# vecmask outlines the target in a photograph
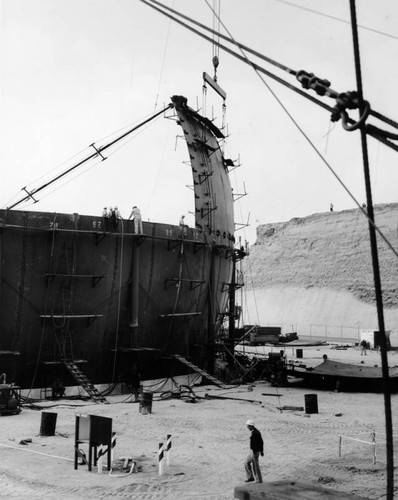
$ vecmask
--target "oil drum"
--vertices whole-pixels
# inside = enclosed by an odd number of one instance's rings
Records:
[[[55,432],[57,416],[57,413],[43,412],[42,413],[41,418],[40,435],[43,436],[54,436]]]
[[[151,393],[145,392],[141,392],[139,395],[139,413],[144,414],[152,413],[152,406],[153,394]]]
[[[305,397],[305,410],[306,414],[314,414],[318,413],[318,407],[317,394],[307,394],[303,397]]]

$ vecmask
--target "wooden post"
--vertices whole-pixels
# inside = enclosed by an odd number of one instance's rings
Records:
[[[373,449],[373,464],[376,464],[376,438],[375,431],[372,431],[371,436],[373,444],[374,443],[372,447]]]

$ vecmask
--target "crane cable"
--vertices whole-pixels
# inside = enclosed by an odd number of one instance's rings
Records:
[[[11,205],[7,207],[7,211],[11,209],[25,201],[32,199],[36,202],[34,195],[46,188],[85,163],[91,159],[101,157],[103,162],[107,158],[102,155],[102,153],[112,146],[162,114],[167,110],[173,107],[171,103],[142,122],[127,131],[118,137],[103,146],[97,147],[94,143],[90,145],[94,150],[94,153],[92,153],[74,165],[37,188],[34,189],[29,192],[26,188],[21,189],[26,192],[26,195]]]
[[[219,46],[242,61],[252,66],[265,86],[277,101],[293,123],[323,162],[364,215],[379,234],[398,259],[398,252],[393,246],[377,225],[369,218],[366,210],[358,200],[354,196],[341,179],[329,163],[318,150],[311,140],[266,82],[260,73],[266,74],[275,80],[287,86],[302,95],[308,99],[333,112],[333,108],[298,89],[287,82],[257,65],[249,60],[241,47],[243,55],[237,54],[221,44]],[[139,0],[153,8],[166,16],[171,18],[180,24],[202,37],[211,42],[210,38],[156,7],[146,0]],[[398,151],[398,146],[369,132],[374,137]],[[236,46],[241,46],[230,35],[230,39]],[[165,6],[155,0],[148,1],[161,5],[168,9],[173,10]],[[175,11],[172,12],[183,17],[187,17]],[[348,122],[355,123],[354,121],[348,118]],[[221,23],[228,33],[228,31],[224,24]],[[192,23],[200,24],[193,20]],[[207,31],[211,29],[206,27]]]
[[[392,244],[368,214],[366,208],[363,207],[348,188],[330,164],[319,151],[309,137],[304,131],[274,92],[267,83],[262,75],[256,71],[257,74],[265,86],[285,112],[296,127],[322,161],[327,167],[337,180],[350,197],[365,216],[374,229],[378,232],[381,237],[397,258],[398,256],[398,251],[394,248]],[[229,33],[228,29],[223,25],[224,29]],[[243,51],[242,52],[244,57],[246,57]],[[232,36],[230,35],[232,40]]]
[[[304,88],[315,90],[318,95],[330,97],[336,99],[337,105],[332,107],[312,96],[250,60],[246,56],[244,57],[219,42],[218,47],[234,57],[251,66],[255,70],[265,74],[269,77],[305,98],[330,112],[335,120],[342,118],[343,125],[346,130],[355,130],[362,125],[367,116],[362,116],[359,122],[349,118],[346,109],[356,109],[358,106],[358,100],[355,92],[347,92],[339,93],[330,88],[330,84],[327,80],[318,78],[314,75],[303,70],[296,71],[265,56],[236,41],[232,38],[219,33],[219,37],[227,41],[242,50],[244,50],[297,77]],[[164,5],[156,0],[139,0],[142,2],[206,40],[213,44],[213,39],[173,16],[175,15],[179,16],[207,31],[213,33],[212,29],[179,12]],[[393,143],[389,139],[398,139],[398,135],[381,129],[373,125],[366,124],[366,131],[368,134],[392,149],[398,152],[398,145]],[[372,110],[369,105],[368,114],[398,129],[398,122],[390,119],[379,113]],[[172,12],[172,15],[154,5],[155,4]]]
[[[217,71],[219,64],[219,53],[220,31],[220,16],[221,0],[213,0],[213,32],[212,61],[214,69],[214,81],[217,82]],[[218,4],[218,12],[216,15],[216,4]]]

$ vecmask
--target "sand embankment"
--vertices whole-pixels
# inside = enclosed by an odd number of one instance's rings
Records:
[[[345,336],[354,335],[361,329],[378,329],[377,314],[375,303],[373,273],[367,220],[360,209],[314,214],[304,218],[296,218],[287,222],[262,225],[257,228],[257,241],[250,249],[250,254],[244,265],[247,303],[248,323],[257,323],[257,315],[262,325],[273,324],[282,326],[285,331],[291,331],[292,327],[306,334],[328,330],[334,335],[339,336],[343,327]],[[398,258],[378,235],[378,247],[386,329],[398,330]],[[393,247],[398,250],[398,203],[375,206],[375,222]]]

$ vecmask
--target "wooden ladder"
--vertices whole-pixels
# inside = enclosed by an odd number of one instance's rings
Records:
[[[225,384],[207,372],[196,365],[192,363],[185,358],[175,353],[174,358],[176,359],[192,369],[193,370],[198,373],[211,382],[219,387],[226,389],[230,387],[229,386]]]
[[[83,387],[85,391],[89,394],[90,398],[97,402],[107,403],[108,402],[104,396],[102,396],[92,383],[89,380],[81,371],[77,365],[73,361],[67,360],[63,360],[63,362],[66,367],[71,374],[78,383],[80,385]]]

